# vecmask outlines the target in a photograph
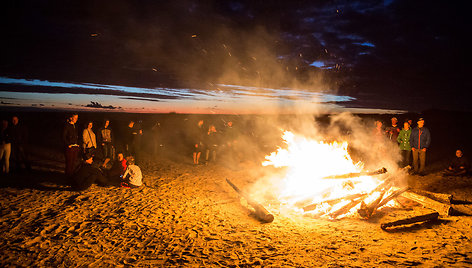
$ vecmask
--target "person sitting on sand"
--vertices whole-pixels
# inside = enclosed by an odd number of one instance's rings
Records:
[[[126,159],[128,164],[127,168],[123,176],[123,181],[121,185],[122,187],[129,188],[129,187],[133,188],[142,186],[142,173],[140,168],[136,165],[135,166],[135,161],[133,157],[129,155]]]
[[[463,156],[463,154],[462,150],[458,149],[456,151],[454,159],[453,159],[448,167],[444,172],[445,177],[446,176],[460,176],[466,174],[468,171],[470,166],[467,158]]]
[[[107,176],[109,180],[109,181],[114,182],[119,185],[121,181],[121,179],[125,172],[127,168],[127,161],[124,157],[123,153],[119,152],[111,167],[108,171]]]
[[[97,166],[93,164],[94,160],[93,159],[93,155],[87,152],[84,156],[84,160],[81,165],[72,177],[72,181],[71,183],[74,190],[78,191],[82,191],[88,189],[94,182],[101,186],[105,186],[109,184],[108,181],[101,171]]]

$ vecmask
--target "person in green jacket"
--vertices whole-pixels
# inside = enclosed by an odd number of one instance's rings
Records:
[[[403,167],[409,166],[410,164],[411,148],[409,140],[410,140],[411,130],[410,125],[408,122],[404,122],[403,128],[400,132],[397,138],[397,142],[399,143],[399,147],[401,151],[402,157],[402,163]]]

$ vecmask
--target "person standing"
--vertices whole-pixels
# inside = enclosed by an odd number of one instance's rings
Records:
[[[100,146],[101,144],[101,149],[103,153],[104,158],[113,159],[114,159],[113,144],[113,132],[111,128],[110,127],[110,122],[107,118],[104,123],[104,126],[99,130],[98,135],[98,139]]]
[[[218,141],[218,134],[215,126],[214,125],[210,125],[205,137],[205,144],[206,150],[205,159],[205,163],[207,166],[210,160],[210,153],[211,155],[211,161],[214,162],[216,161],[216,155],[219,142]]]
[[[152,141],[153,151],[152,151],[154,156],[158,156],[161,150],[162,143],[161,132],[161,126],[160,122],[156,122],[151,129],[152,135]]]
[[[136,137],[137,133],[135,127],[134,128],[135,122],[131,120],[126,128],[124,140],[126,156],[133,155],[135,154],[134,147],[135,135]]]
[[[9,163],[11,151],[11,138],[10,129],[8,125],[8,121],[5,119],[3,119],[1,128],[0,133],[0,161],[2,161],[2,172],[6,174],[10,173],[9,172]]]
[[[423,118],[419,118],[416,128],[412,130],[410,137],[410,146],[412,147],[413,163],[414,172],[420,175],[424,175],[427,148],[429,147],[431,140],[430,130],[424,127],[425,122]],[[419,159],[419,164],[418,162]]]
[[[83,140],[83,145],[84,153],[90,153],[93,155],[97,147],[96,136],[92,129],[93,127],[93,121],[92,123],[91,121],[87,123],[87,127],[83,130],[82,136]]]
[[[27,128],[23,124],[19,124],[19,119],[16,115],[12,117],[11,136],[12,158],[15,165],[15,170],[19,170],[23,164],[26,170],[31,171],[31,166],[29,160],[27,151],[28,133]]]
[[[387,127],[386,130],[387,137],[392,141],[396,141],[398,136],[400,132],[400,129],[398,125],[397,126],[398,120],[396,117],[392,117],[391,120],[391,126]]]
[[[204,126],[204,120],[199,120],[194,134],[192,135],[195,135],[194,139],[193,158],[193,162],[194,166],[199,164],[199,160],[204,149],[204,143],[203,141],[206,134],[206,132]]]
[[[402,167],[406,167],[410,165],[411,151],[410,141],[411,131],[410,125],[408,122],[404,122],[404,125],[397,138],[397,142],[398,142],[402,157]]]
[[[69,177],[73,175],[76,163],[79,153],[80,147],[78,144],[78,131],[76,125],[78,118],[78,114],[72,114],[68,119],[64,127],[62,135],[64,145],[65,161],[65,174]]]

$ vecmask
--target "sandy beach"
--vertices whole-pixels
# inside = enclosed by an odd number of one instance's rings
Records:
[[[275,219],[270,223],[263,223],[255,218],[250,206],[224,180],[228,179],[247,192],[268,172],[259,161],[247,159],[230,166],[221,160],[207,165],[194,166],[190,155],[161,154],[157,156],[144,152],[140,165],[144,175],[144,187],[132,189],[94,186],[82,192],[71,191],[63,174],[64,161],[61,151],[49,146],[37,146],[30,151],[33,167],[32,173],[19,172],[1,177],[0,196],[0,264],[4,267],[255,267],[395,267],[399,266],[442,267],[463,267],[472,265],[471,225],[472,218],[467,216],[444,216],[437,220],[421,224],[414,224],[387,232],[380,228],[380,223],[427,213],[433,211],[407,199],[402,199],[403,207],[383,208],[368,220],[353,216],[337,220],[320,219],[283,212],[264,203]],[[439,170],[433,170],[425,177],[409,175],[406,180],[411,188],[451,194],[459,200],[470,200],[471,177],[443,178]]]

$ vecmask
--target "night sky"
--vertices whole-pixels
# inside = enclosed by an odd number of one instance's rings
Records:
[[[162,1],[11,1],[3,4],[0,27],[2,32],[0,72],[0,97],[5,104],[8,98],[7,92],[36,92],[38,87],[10,83],[8,79],[22,79],[146,88],[173,88],[177,94],[158,92],[130,96],[156,102],[179,98],[179,89],[190,89],[208,92],[229,91],[221,85],[237,85],[246,87],[246,92],[262,89],[282,89],[288,92],[273,91],[274,97],[285,99],[298,98],[290,96],[290,90],[303,91],[313,94],[320,92],[355,98],[342,106],[349,107],[420,111],[432,108],[459,110],[470,110],[466,93],[471,87],[469,76],[471,55],[469,48],[470,19],[466,19],[467,10],[462,1],[251,1],[194,1],[190,0]],[[61,93],[77,93],[66,87],[59,87]],[[58,88],[45,87],[40,91],[58,92]]]

